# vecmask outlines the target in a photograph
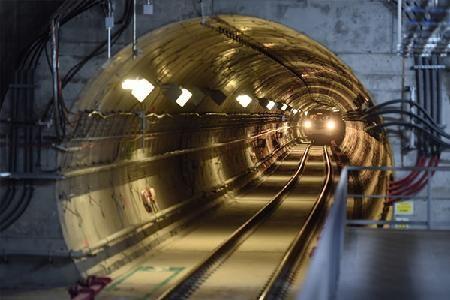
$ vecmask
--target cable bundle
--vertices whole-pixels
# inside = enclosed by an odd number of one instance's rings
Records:
[[[412,170],[408,175],[403,178],[396,181],[391,181],[389,185],[389,197],[386,204],[392,204],[402,196],[406,197],[414,195],[421,191],[427,184],[430,178],[434,175],[434,171],[432,172],[421,170],[419,168],[432,168],[438,166],[440,159],[440,150],[450,148],[450,142],[443,139],[450,139],[450,134],[446,133],[431,117],[425,109],[413,101],[397,99],[383,103],[365,110],[354,111],[350,111],[344,116],[348,120],[356,121],[373,122],[374,119],[386,114],[396,114],[405,115],[409,118],[410,122],[400,119],[395,120],[382,123],[376,121],[374,125],[366,127],[367,132],[375,132],[388,127],[397,126],[410,128],[417,137],[418,155],[415,166],[417,169]],[[389,107],[394,104],[406,104],[417,109],[418,114],[396,107]]]
[[[48,46],[52,33],[52,29],[57,31],[62,26],[72,19],[95,6],[100,5],[111,8],[111,0],[67,0],[60,6],[52,17],[50,22],[39,36],[25,51],[21,57],[18,69],[19,72],[34,71],[37,67],[40,57],[44,51],[53,78],[57,79],[57,99],[51,98],[43,115],[38,119],[43,120],[49,119],[53,116],[56,135],[59,141],[64,139],[66,134],[66,124],[69,122],[68,117],[69,111],[64,103],[62,90],[68,83],[92,57],[102,54],[105,50],[106,41],[101,43],[89,54],[73,67],[61,79],[58,68],[52,68],[52,63],[58,63],[59,55],[59,49],[58,32],[53,37],[52,50],[56,51],[56,62],[54,57],[50,58],[48,54]],[[29,206],[34,193],[34,188],[31,180],[23,180],[23,188],[19,198],[15,201],[16,196],[19,192],[16,180],[12,180],[1,200],[0,205],[0,232],[5,230],[20,218]],[[123,14],[116,24],[121,25],[117,31],[112,34],[112,45],[116,42],[131,22],[132,14],[132,0],[127,0]],[[16,173],[16,162],[11,161],[9,165],[9,172]],[[25,167],[25,172],[32,172],[32,160]],[[11,143],[15,144],[19,141],[15,140]],[[15,124],[11,124],[11,128],[14,128]],[[16,160],[16,156],[13,156],[13,160]],[[11,116],[11,120],[16,119]]]

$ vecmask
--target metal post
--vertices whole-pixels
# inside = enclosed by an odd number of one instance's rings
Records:
[[[133,0],[133,46],[132,46],[133,56],[134,60],[137,56],[137,42],[136,25],[136,0]]]
[[[432,175],[430,169],[428,169],[427,172],[428,181],[427,184],[427,229],[431,229],[431,178],[432,180],[431,175]]]
[[[428,69],[422,69],[423,87],[422,92],[423,90],[423,107],[428,114],[429,112],[429,97],[428,99],[429,91],[428,71]],[[423,65],[427,65],[427,59],[424,57],[422,57],[421,60],[421,64]]]
[[[421,82],[422,78],[421,77],[421,70],[419,69],[415,69],[415,76],[416,88],[415,93],[416,91],[416,101],[419,106],[422,106],[423,98],[422,92],[423,86]],[[416,143],[414,146],[417,148],[421,148],[422,147],[419,142],[421,140],[421,136],[417,136]],[[414,64],[417,65],[421,64],[421,61],[419,56],[414,56]],[[417,110],[418,115],[421,116],[423,115],[421,111]],[[418,121],[414,120],[415,124],[416,123]],[[414,135],[413,131],[412,133],[411,131],[412,135]]]
[[[139,115],[141,119],[141,136],[142,134],[141,141],[141,145],[142,151],[144,151],[145,145],[145,136],[146,118],[144,108],[142,107],[140,112]]]
[[[59,114],[59,72],[58,49],[58,42],[59,20],[56,18],[51,21],[51,30],[52,52],[52,70],[53,82],[52,80],[53,88],[54,115],[55,124],[54,124],[58,137],[60,133],[59,122],[60,117]]]
[[[440,69],[437,69],[436,72],[436,96],[437,100],[436,107],[436,120],[438,125],[441,125],[441,112],[442,100],[441,93],[440,74]],[[440,59],[438,55],[436,57],[436,64],[439,65],[440,63]]]
[[[403,167],[404,165],[405,147],[408,141],[407,131],[405,134],[400,134],[401,142],[400,148],[401,154],[401,166]],[[401,86],[401,94],[400,96],[402,101],[406,99],[404,95],[405,91],[405,58],[403,55],[402,60],[402,65]],[[405,111],[406,105],[404,102],[401,102],[401,108],[402,112]],[[404,113],[402,113],[401,116],[402,121],[406,122],[406,118]]]
[[[417,102],[417,95],[418,81],[415,88],[415,89],[411,91],[411,101]],[[409,145],[412,147],[414,147],[415,143],[415,136],[411,130],[409,138]],[[409,104],[409,112],[415,114],[417,114],[417,108],[411,104],[410,106]],[[409,122],[411,123],[415,123],[415,119],[411,116],[409,118]],[[416,82],[417,80],[417,70],[415,71],[416,75]],[[403,164],[402,167],[404,166]]]
[[[436,90],[435,82],[436,84],[434,73],[435,75],[435,69],[430,69],[428,70],[428,74],[430,85],[430,89],[429,87],[430,93],[430,102],[429,104],[430,114],[433,120],[436,121],[435,106],[435,88]],[[433,55],[430,59],[429,57],[428,63],[429,65],[433,65],[434,64],[434,60]]]
[[[429,100],[428,96],[429,92],[429,85],[427,73],[427,69],[421,69],[421,74],[422,82],[421,80],[422,86],[421,92],[422,98],[422,102],[421,104],[424,109],[428,114],[429,112],[428,106]],[[421,131],[420,135],[420,139],[418,142],[423,145],[425,139],[424,135]],[[426,58],[421,56],[420,61],[422,65],[426,65],[427,63]],[[426,146],[422,146],[425,147],[426,150]]]
[[[397,5],[397,15],[398,35],[397,40],[398,38],[398,46],[397,44],[398,49],[398,53],[401,53],[402,43],[402,0],[398,0]]]
[[[107,54],[108,60],[110,59],[111,55],[111,29],[114,23],[112,17],[113,19],[112,6],[111,1],[107,1],[108,5],[108,15],[105,20],[105,25],[107,29]]]
[[[58,69],[57,62],[57,30],[58,23],[57,25],[57,20],[53,19],[51,24],[52,40],[52,62],[53,82],[53,94],[55,102],[55,105],[57,105],[58,96],[58,92],[57,71],[57,67]]]

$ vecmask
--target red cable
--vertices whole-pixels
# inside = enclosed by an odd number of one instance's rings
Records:
[[[420,173],[423,173],[419,178],[417,177],[413,179],[410,183],[411,184],[405,185],[403,186],[398,188],[393,191],[391,191],[391,194],[398,195],[402,195],[409,190],[414,187],[418,185],[421,185],[424,180],[426,180],[428,174],[427,173],[427,172],[423,172],[421,169]],[[435,156],[434,156],[429,160],[427,168],[428,167],[430,167],[434,166],[435,160]]]
[[[419,180],[414,183],[395,190],[395,193],[389,193],[387,204],[391,204],[399,200],[397,199],[392,199],[391,197],[392,195],[399,196],[410,196],[420,191],[428,182],[429,178],[430,178],[434,175],[435,171],[433,170],[430,176],[428,172],[424,172],[424,173]],[[428,167],[434,167],[438,166],[440,160],[438,155],[434,155],[436,156],[432,156],[430,160],[429,159]]]
[[[412,170],[409,175],[397,181],[395,181],[391,182],[389,186],[389,190],[393,190],[399,187],[400,186],[404,186],[404,184],[408,182],[409,183],[412,179],[416,177],[419,172],[418,170]],[[415,168],[416,167],[423,167],[426,162],[426,158],[425,156],[421,156],[416,162]]]
[[[428,182],[430,178],[434,175],[435,171],[432,171],[430,175],[427,171],[426,174],[427,175],[422,182],[415,186],[412,190],[408,191],[405,195],[407,196],[411,196],[411,195],[416,193],[420,191]],[[435,167],[439,164],[439,160],[437,156],[434,156],[433,159],[434,159],[433,164],[429,167]]]

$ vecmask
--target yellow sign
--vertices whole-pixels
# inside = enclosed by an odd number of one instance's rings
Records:
[[[413,215],[414,213],[414,203],[411,201],[405,201],[401,202],[395,203],[395,214],[398,215]]]

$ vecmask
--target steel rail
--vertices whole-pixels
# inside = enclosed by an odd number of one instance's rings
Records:
[[[176,285],[169,289],[158,298],[160,300],[174,299],[175,300],[187,298],[200,283],[201,280],[208,271],[215,265],[228,256],[245,238],[249,236],[252,230],[254,229],[275,211],[282,202],[286,193],[293,187],[304,168],[309,151],[311,145],[308,145],[306,149],[295,173],[277,194],[263,207],[245,223],[232,233],[225,241],[212,251],[210,255],[179,280]]]
[[[294,273],[296,272],[298,264],[305,251],[314,229],[317,225],[320,219],[320,214],[323,213],[323,209],[332,184],[332,168],[328,152],[325,145],[323,154],[326,167],[326,176],[323,183],[323,187],[313,207],[308,215],[307,219],[285,253],[280,263],[262,290],[258,297],[259,300],[276,299],[283,299],[292,281]]]

